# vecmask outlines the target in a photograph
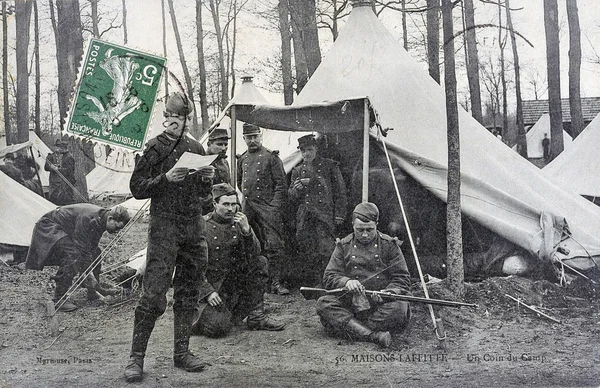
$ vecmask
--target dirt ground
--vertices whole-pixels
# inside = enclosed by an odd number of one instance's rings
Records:
[[[172,362],[172,307],[160,318],[151,338],[146,359],[144,381],[134,385],[146,387],[358,387],[435,387],[600,386],[600,307],[597,291],[583,283],[564,288],[548,282],[509,277],[488,279],[478,283],[467,283],[466,302],[479,304],[477,308],[436,308],[436,314],[443,319],[447,334],[447,351],[439,349],[427,307],[413,304],[411,322],[406,332],[395,336],[391,349],[381,350],[376,345],[326,337],[315,313],[315,301],[305,301],[297,290],[288,296],[265,295],[269,312],[287,323],[286,330],[279,332],[248,331],[245,327],[238,328],[225,339],[213,339],[197,336],[191,338],[191,350],[213,365],[200,374],[191,374],[174,368]],[[82,308],[72,313],[57,313],[61,335],[52,338],[44,304],[52,298],[54,266],[41,271],[21,270],[0,263],[0,387],[115,387],[128,386],[123,377],[123,369],[128,359],[136,294],[119,297],[110,304],[87,301],[85,291],[77,291],[72,300]],[[134,226],[118,245],[108,261],[128,256],[143,247],[146,241],[147,222],[142,221]],[[505,293],[519,298],[562,322],[554,323],[527,311],[508,298]],[[449,298],[443,282],[430,286],[431,297]]]

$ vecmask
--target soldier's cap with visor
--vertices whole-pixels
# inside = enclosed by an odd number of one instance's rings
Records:
[[[310,135],[306,135],[299,138],[298,141],[299,144],[297,148],[300,149],[310,146],[316,146],[317,144],[315,137],[313,134],[308,134]]]
[[[353,211],[353,214],[360,216],[361,220],[364,219],[372,221],[378,222],[379,218],[379,211],[377,207],[374,203],[368,202],[363,202],[358,204]]]
[[[221,139],[230,139],[227,129],[221,128],[215,128],[209,135],[208,139],[209,141],[213,141]]]
[[[190,100],[186,95],[181,92],[175,92],[170,94],[167,98],[165,105],[165,110],[164,115],[167,116],[172,115],[183,116],[187,116],[193,112],[193,107]]]
[[[244,123],[243,128],[243,135],[250,135],[261,134],[261,130],[259,126],[252,124]]]
[[[236,191],[230,184],[226,183],[221,183],[212,186],[212,196],[215,201],[222,196],[229,195],[233,195],[237,194]]]
[[[69,144],[65,141],[61,139],[56,139],[55,144],[56,147],[67,147],[68,145]]]

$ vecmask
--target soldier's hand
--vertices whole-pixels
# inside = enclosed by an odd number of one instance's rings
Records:
[[[345,285],[345,288],[355,294],[364,294],[365,289],[363,285],[357,280],[353,279],[350,280],[349,279]]]
[[[233,220],[233,222],[238,224],[244,234],[249,234],[250,232],[250,226],[247,217],[244,213],[240,212],[238,212],[234,215]]]
[[[166,173],[166,177],[169,182],[177,182],[181,181],[187,176],[189,171],[188,168],[182,167],[174,167]]]
[[[213,179],[215,175],[215,167],[208,165],[210,166],[205,166],[197,170],[197,173],[203,178],[209,179]]]
[[[215,307],[220,305],[223,303],[222,300],[217,292],[213,292],[207,297],[207,301],[210,306]]]
[[[378,294],[371,294],[370,297],[373,302],[377,304],[379,304],[383,303],[383,301],[382,297]]]
[[[301,178],[297,178],[292,184],[292,188],[296,189],[297,190],[304,189],[305,187],[302,183],[300,179]]]

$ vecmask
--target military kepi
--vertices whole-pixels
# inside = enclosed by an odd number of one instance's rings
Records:
[[[260,134],[261,132],[260,127],[259,127],[256,125],[252,124],[244,123],[243,128],[243,135],[249,135]]]
[[[212,194],[213,200],[215,200],[222,196],[228,195],[232,195],[236,194],[236,191],[230,184],[226,183],[221,183],[219,184],[213,185],[212,190]]]
[[[180,92],[174,92],[168,96],[165,106],[165,111],[174,114],[181,116],[186,116],[192,113],[193,109],[190,102],[189,98]]]
[[[316,146],[317,144],[315,137],[313,134],[309,134],[299,138],[298,141],[299,144],[297,148],[300,149],[304,147],[312,146]]]
[[[370,202],[363,202],[358,204],[353,211],[353,213],[361,216],[371,221],[378,222],[379,216],[379,211],[376,205]]]
[[[208,138],[208,140],[212,141],[220,139],[230,139],[229,135],[227,130],[223,128],[215,128],[210,134]]]

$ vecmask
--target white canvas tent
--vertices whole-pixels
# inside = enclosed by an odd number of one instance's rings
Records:
[[[0,244],[4,245],[15,246],[28,247],[30,243],[35,224],[42,215],[56,208],[55,205],[13,180],[0,171]]]
[[[44,168],[47,157],[52,151],[37,135],[34,131],[29,131],[29,143],[31,144],[31,148],[35,161],[39,168],[39,174],[42,186],[46,188],[49,184],[49,171],[45,171]],[[7,147],[6,141],[6,137],[0,137],[0,150]],[[28,150],[28,156],[31,156],[31,154]]]
[[[86,175],[87,186],[90,196],[96,196],[102,194],[119,197],[126,197],[130,195],[129,182],[135,163],[135,153],[121,149],[113,149],[107,157],[104,153],[104,157],[96,158],[96,167]]]
[[[341,108],[332,103],[330,108],[342,114],[347,113],[350,99],[366,95],[377,111],[382,128],[393,128],[384,140],[391,152],[392,162],[441,199],[446,200],[447,190],[447,146],[445,96],[443,90],[403,48],[384,27],[368,6],[356,4],[343,30],[318,68],[300,94],[292,107],[310,111],[312,106],[321,107],[325,101],[341,102]],[[461,191],[461,204],[463,212],[497,234],[539,257],[547,259],[555,257],[582,270],[594,268],[600,255],[600,209],[584,199],[562,189],[544,176],[539,169],[500,142],[465,111],[459,108],[462,182]],[[265,127],[276,128],[275,122],[294,122],[289,120],[291,110],[265,106],[256,106],[239,113],[239,118]],[[566,219],[569,229],[568,235],[559,226],[562,219]],[[329,131],[342,132],[345,128],[328,128]]]
[[[600,143],[600,115],[597,115],[575,140],[569,148],[564,151],[542,169],[544,174],[566,189],[574,193],[591,197],[600,197],[600,154],[597,147]]]
[[[550,125],[550,118],[549,114],[545,113],[540,118],[529,130],[526,135],[528,158],[543,158],[543,151],[542,142],[545,133],[549,139],[551,138]],[[567,132],[563,130],[563,135],[564,149],[566,150],[572,144],[572,138]]]

